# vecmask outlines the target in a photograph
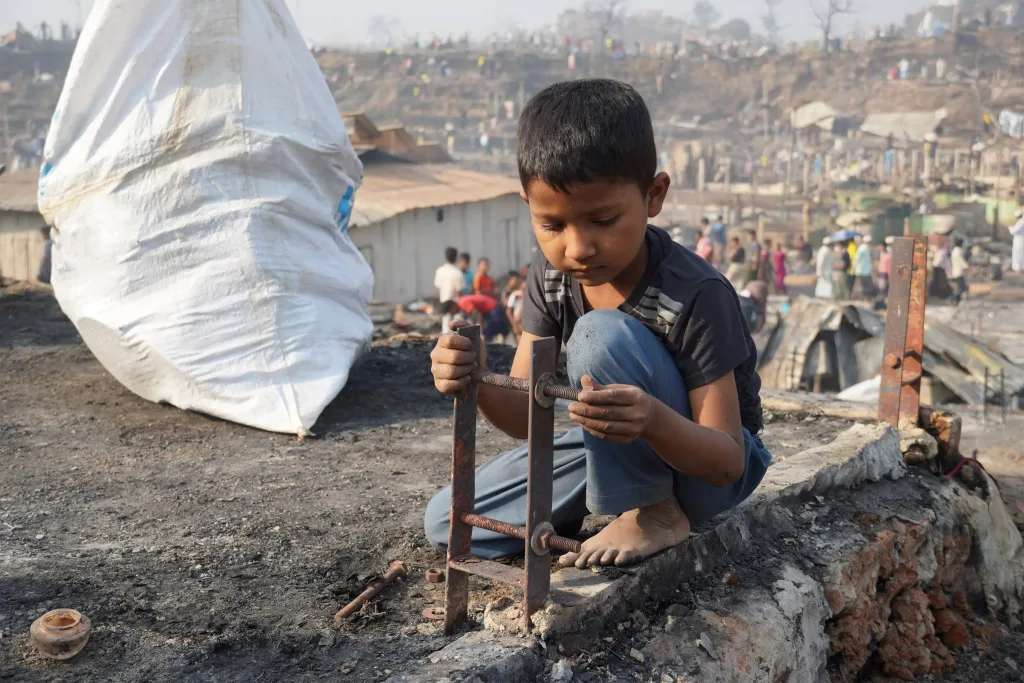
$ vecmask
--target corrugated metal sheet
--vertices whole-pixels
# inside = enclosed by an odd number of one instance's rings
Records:
[[[406,211],[456,205],[483,201],[510,194],[518,194],[521,188],[517,179],[462,169],[450,164],[366,163],[364,181],[357,193],[352,220],[352,227],[380,222]],[[0,211],[37,212],[38,173],[34,171],[19,171],[0,176]]]
[[[29,170],[25,171],[17,171],[0,176],[0,211],[14,211],[30,213],[38,213],[38,184],[39,176],[38,171]]]
[[[890,135],[897,139],[901,139],[906,135],[912,142],[922,142],[927,134],[933,132],[946,116],[946,110],[941,109],[934,111],[871,114],[866,117],[860,128],[861,132],[881,137],[886,137]]]
[[[830,129],[835,118],[839,114],[833,108],[823,101],[814,101],[798,108],[793,111],[791,117],[791,124],[794,129],[803,129],[815,125],[821,125],[822,128]]]
[[[351,224],[353,228],[379,222],[408,211],[478,202],[520,192],[521,186],[517,179],[462,169],[448,164],[381,163],[377,164],[366,164],[364,182],[356,194]]]

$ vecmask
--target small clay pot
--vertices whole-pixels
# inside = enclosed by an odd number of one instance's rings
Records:
[[[91,632],[91,623],[88,617],[72,609],[59,609],[48,612],[33,622],[30,629],[32,643],[44,657],[59,660],[66,660],[75,656],[85,647]]]

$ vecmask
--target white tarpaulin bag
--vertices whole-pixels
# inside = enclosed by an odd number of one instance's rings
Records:
[[[271,431],[305,434],[346,382],[353,359],[368,345],[373,328],[366,308],[372,293],[372,272],[346,233],[354,195],[363,171],[325,81],[282,0],[98,0],[82,33],[48,136],[40,184],[40,209],[54,230],[52,280],[58,300],[100,362],[129,389],[150,401],[160,401]]]

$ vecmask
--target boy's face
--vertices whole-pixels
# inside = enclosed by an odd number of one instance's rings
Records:
[[[611,282],[630,266],[639,255],[644,242],[649,218],[656,217],[661,211],[670,182],[668,175],[660,172],[645,195],[634,182],[598,181],[573,185],[568,192],[561,192],[538,180],[531,181],[522,196],[528,202],[537,241],[547,260],[559,271],[569,274],[586,287],[595,287]]]
[[[465,259],[460,259],[458,263],[458,267],[464,272],[468,270],[469,266],[469,261]]]

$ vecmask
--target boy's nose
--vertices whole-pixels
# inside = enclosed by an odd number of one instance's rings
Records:
[[[566,258],[579,262],[581,262],[593,256],[597,252],[592,241],[584,230],[569,226],[563,232]]]

